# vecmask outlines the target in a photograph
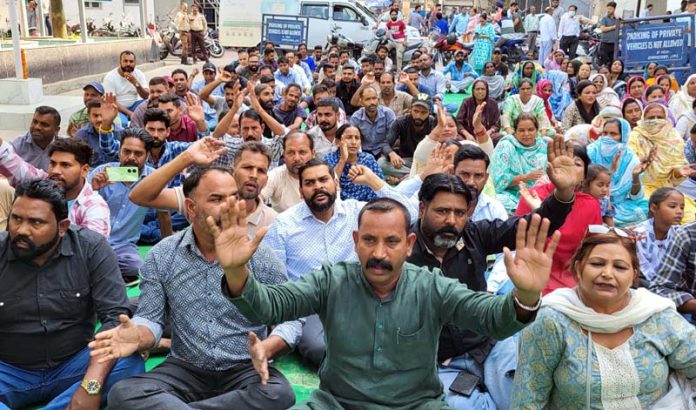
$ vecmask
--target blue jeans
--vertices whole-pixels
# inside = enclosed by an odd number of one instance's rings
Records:
[[[514,374],[517,364],[517,343],[514,336],[497,342],[482,365],[478,364],[468,353],[451,360],[448,366],[438,365],[438,375],[444,387],[446,404],[456,410],[468,409],[487,410],[508,410],[510,405]],[[479,377],[488,391],[482,393],[478,388],[468,397],[450,391],[449,387],[462,369]]]
[[[78,388],[85,374],[90,359],[89,354],[89,348],[85,348],[55,368],[40,370],[24,370],[0,361],[0,410],[20,408],[48,401],[44,409],[64,409],[68,407],[73,395]],[[102,407],[106,404],[107,395],[112,386],[119,381],[145,372],[143,359],[137,354],[126,358],[118,359],[106,380],[103,386],[102,397]]]
[[[119,117],[121,121],[123,128],[126,128],[130,121],[127,115],[121,112],[118,113]],[[131,106],[127,107],[129,111],[133,112],[139,105],[145,101],[147,101],[144,99],[138,99],[138,100],[134,102]]]

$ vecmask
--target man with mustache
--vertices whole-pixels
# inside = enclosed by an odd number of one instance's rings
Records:
[[[111,162],[117,159],[117,154],[111,152],[107,152],[101,149],[100,142],[100,128],[102,124],[102,102],[100,98],[99,100],[90,100],[87,104],[89,124],[81,128],[76,134],[75,139],[86,142],[92,148],[93,154],[90,162],[90,166],[94,167],[107,162]],[[121,127],[115,124],[118,118],[117,111],[113,120],[113,131],[110,133],[112,138],[118,140],[120,136]]]
[[[306,273],[319,268],[325,263],[336,263],[349,260],[355,260],[355,254],[351,245],[351,233],[356,227],[357,216],[365,203],[353,199],[343,200],[338,197],[338,184],[330,167],[318,159],[312,159],[298,170],[299,188],[303,201],[278,215],[262,241],[273,249],[281,262],[286,266],[290,280],[297,281]],[[303,326],[302,338],[298,346],[299,353],[312,364],[318,366],[324,357],[325,345],[323,337],[324,331],[318,316],[314,315],[307,318]],[[415,219],[415,209],[402,194],[390,187],[367,167],[354,165],[351,169],[354,183],[368,186],[380,197],[393,198],[408,206]]]
[[[118,326],[118,316],[128,314],[125,287],[118,270],[116,258],[104,236],[83,227],[72,225],[62,187],[53,179],[28,179],[18,185],[8,224],[8,231],[0,233],[0,335],[0,407],[7,409],[33,407],[42,403],[48,408],[97,409],[105,405],[108,392],[113,384],[122,379],[144,372],[144,364],[140,355],[124,355],[129,357],[100,363],[90,357],[87,342],[93,338],[97,323],[101,323],[100,332]]]
[[[379,76],[375,75],[379,82],[380,90],[379,103],[392,109],[397,117],[403,115],[407,114],[410,110],[413,99],[413,96],[403,91],[396,90],[395,85],[395,75],[391,72],[386,72]]]
[[[271,356],[282,353],[296,345],[301,329],[297,321],[281,323],[270,332],[266,326],[247,321],[237,309],[227,302],[219,290],[224,273],[216,258],[212,232],[206,221],[222,227],[221,212],[228,198],[238,196],[238,187],[229,169],[208,166],[218,153],[210,150],[200,150],[196,153],[189,151],[150,176],[176,168],[179,161],[199,166],[184,181],[184,207],[192,226],[163,240],[150,251],[142,271],[143,281],[138,309],[132,320],[122,314],[121,324],[111,335],[120,340],[131,340],[125,349],[143,352],[158,345],[167,317],[172,327],[171,355],[153,371],[125,380],[113,387],[109,395],[109,409],[119,410],[192,408],[221,409],[237,408],[266,410],[285,409],[295,404],[295,396],[289,383],[280,372],[272,367],[270,379],[264,382],[256,375],[247,349],[248,335],[253,334],[253,341],[267,347]],[[285,270],[268,247],[261,245],[258,252],[249,262],[258,281],[271,285],[287,282]],[[91,344],[93,358],[101,361],[100,342]],[[205,142],[201,140],[191,146],[202,148]]]
[[[136,68],[136,59],[135,54],[131,51],[127,50],[120,53],[118,67],[106,74],[102,83],[104,87],[105,92],[116,95],[122,124],[127,124],[129,118],[140,103],[149,96],[149,90],[142,86],[147,80],[143,72]]]
[[[289,132],[283,139],[283,153],[284,165],[277,167],[269,172],[268,177],[268,181],[262,192],[262,196],[270,201],[272,207],[276,212],[280,213],[301,202],[302,198],[298,189],[299,183],[299,169],[304,166],[307,162],[315,157],[314,140],[307,133],[297,130]]]
[[[138,181],[155,170],[146,164],[149,152],[152,147],[153,139],[144,130],[135,128],[126,128],[121,133],[121,138],[119,150],[119,162],[114,162],[103,164],[93,169],[88,176],[87,181],[103,197],[110,209],[111,232],[109,241],[117,256],[120,271],[127,284],[136,280],[143,263],[136,246],[148,208],[139,206],[128,199],[128,194],[139,182],[130,182],[110,181],[106,169],[110,167],[133,167],[137,168]]]
[[[279,103],[273,107],[273,112],[276,118],[280,120],[280,122],[291,130],[300,128],[307,117],[305,110],[299,104],[302,97],[302,91],[299,85],[294,83],[286,86],[283,92],[283,98],[280,103]]]
[[[60,131],[61,117],[59,113],[55,108],[48,106],[40,106],[35,109],[28,132],[21,136],[16,137],[11,144],[18,155],[23,159],[36,167],[46,171],[49,165],[48,146],[55,140],[60,137]]]
[[[157,108],[159,104],[159,97],[169,92],[167,82],[163,77],[152,77],[148,83],[149,89],[149,94],[147,102],[139,105],[132,114],[131,119],[130,126],[141,128],[144,128],[143,118],[146,110],[152,108]]]
[[[50,159],[48,173],[25,161],[15,153],[14,149],[6,142],[0,143],[0,174],[6,177],[12,186],[16,186],[26,181],[37,179],[52,179],[59,188],[63,190],[65,199],[68,204],[68,217],[73,224],[87,228],[108,238],[110,233],[110,211],[103,198],[85,181],[90,169],[90,162],[93,152],[88,144],[80,140],[60,138],[49,145],[48,150]]]
[[[342,102],[347,115],[350,116],[360,108],[359,106],[355,106],[350,103],[354,95],[360,86],[360,82],[356,79],[355,70],[353,66],[347,64],[343,66],[340,75],[342,80],[337,84],[336,91],[336,95]]]
[[[373,155],[376,159],[380,156],[387,140],[387,134],[390,126],[396,118],[394,112],[389,108],[379,104],[378,91],[372,87],[369,86],[362,89],[359,94],[361,99],[362,107],[351,116],[350,123],[360,129],[363,137],[362,142],[362,150]]]
[[[227,113],[234,104],[236,94],[235,87],[245,88],[245,84],[249,84],[239,80],[234,82],[234,75],[223,69],[215,79],[203,87],[199,94],[199,98],[208,104],[211,108],[215,110],[215,115],[219,118]],[[219,88],[221,85],[224,92],[224,96],[215,95],[213,92]],[[243,109],[247,109],[245,105]]]
[[[517,230],[522,219],[531,220],[531,215],[501,219],[469,221],[470,210],[476,203],[476,193],[483,179],[481,175],[473,181],[466,175],[473,172],[465,162],[471,162],[460,153],[458,165],[459,176],[441,174],[432,176],[424,182],[419,193],[419,222],[413,230],[416,238],[412,253],[407,259],[409,263],[434,270],[439,268],[444,276],[458,280],[472,290],[483,292],[487,290],[486,276],[487,256],[501,253],[505,247],[515,251]],[[510,338],[497,342],[490,337],[458,326],[446,325],[440,336],[437,361],[439,377],[445,389],[446,402],[451,408],[464,409],[484,407],[495,408],[509,408],[513,378],[516,365],[517,344]],[[555,186],[555,191],[536,212],[543,218],[551,221],[547,228],[550,235],[562,225],[572,208],[576,179],[572,143],[566,144],[560,136],[548,144],[549,177]],[[461,372],[468,373],[479,379],[487,391],[477,388],[469,397],[450,391],[449,387]]]
[[[475,199],[475,207],[470,206],[470,217],[472,222],[476,222],[482,220],[492,221],[496,219],[506,220],[508,216],[504,206],[496,199],[483,192],[489,177],[487,169],[490,163],[488,155],[479,147],[472,144],[464,144],[457,151],[454,156],[454,164],[453,173],[462,180],[465,185],[476,194]]]
[[[415,149],[419,142],[428,135],[437,124],[436,120],[431,114],[432,99],[426,93],[420,93],[413,100],[410,112],[397,118],[391,124],[384,143],[381,149],[383,156],[378,162],[385,176],[400,180],[409,175]],[[399,142],[398,153],[394,150],[397,138]]]
[[[316,125],[306,132],[312,138],[316,153],[316,158],[322,160],[329,153],[336,149],[335,140],[336,132],[338,127],[339,105],[332,99],[327,98],[320,100],[316,103]]]
[[[260,65],[260,59],[258,55],[249,55],[248,60],[248,64],[245,66],[240,65],[236,70],[239,75],[244,78],[248,80],[253,80],[253,78],[258,72]]]

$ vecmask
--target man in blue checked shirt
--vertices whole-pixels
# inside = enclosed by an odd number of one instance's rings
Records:
[[[312,159],[299,170],[300,193],[304,201],[279,214],[271,225],[262,243],[268,245],[287,269],[290,280],[298,280],[303,274],[319,269],[324,263],[336,263],[344,261],[353,261],[357,259],[352,242],[352,234],[357,228],[357,216],[365,203],[354,199],[342,200],[337,196],[338,184],[333,169],[320,160]],[[408,198],[412,192],[401,192],[389,186],[367,167],[358,165],[351,168],[350,176],[354,184],[367,185],[380,197],[392,198],[406,206],[411,216],[412,223],[417,220],[419,210],[409,202]],[[317,315],[307,317],[303,326],[302,337],[298,345],[298,352],[311,363],[318,366],[321,362],[325,354],[324,331]],[[409,189],[417,190],[421,184],[417,183]]]

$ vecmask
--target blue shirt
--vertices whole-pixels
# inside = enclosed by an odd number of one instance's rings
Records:
[[[140,237],[141,228],[149,208],[139,206],[130,201],[128,197],[131,191],[137,184],[137,182],[127,185],[122,182],[113,182],[99,190],[99,194],[103,197],[109,207],[110,213],[111,235],[110,233],[109,242],[114,250],[127,247],[132,248],[137,253],[136,244]],[[103,171],[107,166],[112,167],[118,167],[122,165],[118,162],[111,162],[99,166],[93,169],[88,176],[87,183],[91,183],[92,179],[95,174]],[[154,171],[152,167],[145,165],[139,179],[141,179],[148,175]]]
[[[224,272],[217,261],[211,262],[204,257],[196,244],[192,228],[188,228],[164,239],[149,252],[141,272],[141,293],[139,305],[133,321],[148,328],[155,337],[155,345],[160,341],[166,316],[172,327],[172,337],[171,356],[203,369],[214,370],[226,370],[249,358],[247,346],[248,331],[253,331],[262,339],[266,338],[267,326],[252,322],[245,318],[233,304],[229,303],[220,290]],[[268,247],[261,245],[254,254],[248,264],[249,273],[259,282],[271,285],[287,282],[285,269]],[[300,322],[294,321],[283,323],[274,328],[271,334],[280,336],[292,347],[298,342],[302,332]]]
[[[360,201],[368,201],[377,197],[376,193],[367,186],[355,184],[348,176],[349,171],[354,164],[346,163],[340,176],[340,189],[341,199],[345,200],[350,199],[354,199]],[[357,165],[361,165],[366,166],[371,169],[374,173],[382,179],[384,179],[384,175],[380,167],[372,154],[366,153],[362,151],[358,152]],[[337,150],[330,153],[323,158],[324,162],[334,169],[339,162],[340,152]]]
[[[382,145],[386,142],[386,138],[389,127],[392,124],[396,117],[394,113],[390,108],[379,105],[375,121],[373,122],[368,118],[364,108],[361,108],[352,115],[349,122],[360,129],[362,134],[362,146],[363,150],[376,155],[380,155]]]
[[[293,84],[301,85],[303,83],[301,79],[299,79],[296,73],[290,68],[287,75],[282,74],[279,69],[275,71],[274,77],[276,81],[282,83],[286,86]]]
[[[306,64],[312,72],[316,71],[316,63],[312,56],[308,56],[306,59],[302,60],[302,62],[306,63]]]
[[[280,261],[286,266],[290,280],[296,281],[304,275],[318,269],[325,263],[333,264],[343,261],[357,261],[352,238],[352,232],[357,230],[358,214],[366,203],[352,199],[346,200],[336,199],[334,206],[334,212],[330,220],[326,223],[316,219],[304,201],[279,214],[271,225],[262,243],[271,247]],[[378,197],[386,197],[394,199],[405,205],[409,211],[411,218],[411,224],[416,222],[418,215],[417,208],[413,207],[405,196],[396,190],[386,185],[376,193]]]
[[[447,34],[448,32],[448,27],[447,22],[445,18],[441,19],[434,24],[434,27],[437,27],[439,30],[441,34]]]
[[[451,61],[447,66],[443,68],[442,73],[444,75],[450,74],[452,81],[463,81],[466,77],[470,77],[475,79],[479,77],[475,70],[469,63],[463,62],[461,69],[457,68],[455,61]]]
[[[453,32],[455,33],[462,34],[466,33],[468,24],[470,18],[468,13],[463,12],[456,15],[453,20],[451,25],[449,28],[449,33]]]
[[[194,82],[190,89],[193,92],[198,95],[202,89],[206,86],[205,79],[200,79],[195,81]],[[224,87],[224,83],[222,83],[212,91],[210,95],[214,95],[223,97],[225,96]]]
[[[431,68],[430,72],[428,76],[424,76],[422,72],[419,75],[419,83],[430,89],[434,91],[434,94],[429,94],[434,98],[438,98],[442,100],[444,96],[446,89],[446,79],[442,73]]]
[[[90,167],[95,167],[105,163],[118,161],[118,146],[114,152],[111,147],[107,150],[102,150],[100,143],[100,134],[91,123],[88,123],[77,131],[75,138],[82,140],[89,144],[93,151],[93,155],[90,162]],[[114,132],[107,134],[114,141],[120,140],[120,131],[122,130],[114,125]]]

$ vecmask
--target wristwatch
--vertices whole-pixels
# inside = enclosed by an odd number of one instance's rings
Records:
[[[102,389],[102,386],[100,382],[92,379],[93,380],[83,380],[80,384],[81,387],[86,391],[88,395],[93,396],[100,394]]]

